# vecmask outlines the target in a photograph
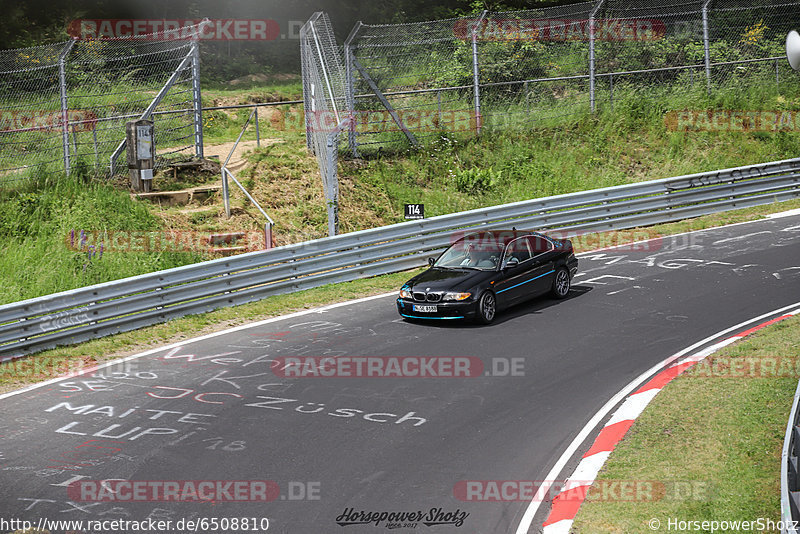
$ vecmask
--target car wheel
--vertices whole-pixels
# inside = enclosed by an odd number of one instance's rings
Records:
[[[494,294],[490,291],[486,291],[481,296],[478,305],[478,311],[476,317],[476,321],[481,324],[489,324],[494,320],[496,313],[496,299]]]
[[[566,268],[562,267],[556,271],[551,292],[552,296],[557,299],[561,299],[566,298],[569,292],[571,283],[569,274]]]

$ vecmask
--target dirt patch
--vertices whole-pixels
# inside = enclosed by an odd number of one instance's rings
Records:
[[[257,141],[240,141],[232,155],[228,163],[227,167],[231,172],[235,173],[245,168],[247,164],[245,154],[257,148]],[[229,142],[203,148],[204,149],[205,157],[210,158],[215,156],[219,157],[220,164],[224,163],[235,143]],[[262,139],[260,143],[262,147],[284,142],[282,139]]]
[[[227,83],[232,86],[247,84],[266,84],[280,82],[290,82],[300,80],[300,75],[287,73],[268,74],[260,73],[258,74],[251,74],[228,81]]]
[[[227,166],[228,169],[235,174],[246,167],[247,163],[245,156],[248,152],[257,148],[257,141],[252,140],[240,141],[232,155]],[[220,165],[224,163],[235,143],[235,141],[212,145],[204,145],[204,155],[206,159],[219,158]],[[262,147],[285,142],[281,139],[261,139],[260,143]],[[179,152],[190,156],[194,155],[194,148],[190,147]]]

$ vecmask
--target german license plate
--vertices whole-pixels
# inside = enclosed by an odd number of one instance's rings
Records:
[[[430,313],[436,313],[437,311],[437,306],[433,305],[415,305],[417,304],[413,305],[413,312]]]

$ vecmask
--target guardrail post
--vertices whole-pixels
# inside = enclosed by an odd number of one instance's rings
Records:
[[[710,59],[709,36],[708,8],[713,0],[707,0],[703,3],[702,10],[702,20],[703,34],[704,54],[705,70],[707,82],[707,91],[709,95],[711,91],[711,74]]]
[[[67,56],[73,47],[76,41],[72,39],[60,54],[58,62],[59,72],[60,106],[61,104],[62,138],[63,154],[64,168],[67,175],[70,175],[70,168],[69,127],[68,101],[65,64]]]
[[[484,10],[477,22],[473,23],[471,35],[472,47],[473,88],[474,92],[474,104],[476,119],[476,134],[481,134],[482,122],[480,101],[479,80],[479,66],[477,44],[477,36],[478,28],[482,23],[488,11]]]

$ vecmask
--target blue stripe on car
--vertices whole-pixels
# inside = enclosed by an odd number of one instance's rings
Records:
[[[533,281],[537,279],[550,274],[554,272],[554,270],[552,270],[548,272],[531,279],[524,282],[522,282],[513,286],[497,291],[498,294],[504,292],[522,285]]]
[[[463,316],[447,317],[422,316],[414,316],[401,313],[402,316],[407,318],[422,319],[461,319],[465,318]]]

